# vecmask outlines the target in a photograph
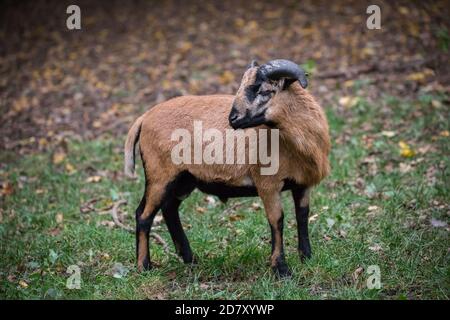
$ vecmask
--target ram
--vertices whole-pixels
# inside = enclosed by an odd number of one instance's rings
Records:
[[[291,190],[295,206],[298,234],[298,248],[301,259],[312,256],[308,232],[309,201],[311,188],[319,183],[330,172],[328,157],[330,149],[328,125],[324,112],[307,90],[307,79],[304,71],[292,61],[277,59],[260,66],[253,61],[244,74],[236,95],[182,96],[158,104],[137,119],[129,130],[125,145],[125,174],[135,177],[135,147],[138,141],[145,174],[145,192],[136,211],[136,245],[138,270],[145,270],[151,267],[149,248],[149,235],[155,215],[161,210],[177,252],[187,264],[195,260],[181,223],[178,210],[182,201],[196,188],[206,193],[218,196],[222,201],[232,197],[259,196],[262,200],[271,231],[272,241],[271,266],[277,275],[283,277],[291,274],[285,261],[283,245],[283,213],[281,201],[281,191]],[[194,121],[201,121],[204,129],[213,128],[220,131],[243,129],[247,130],[279,129],[279,166],[277,172],[271,175],[261,174],[262,163],[226,164],[200,164],[184,163],[174,164],[171,154],[176,142],[171,138],[174,131],[182,129],[193,134]]]

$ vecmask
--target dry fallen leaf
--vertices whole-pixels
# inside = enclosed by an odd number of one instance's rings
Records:
[[[57,165],[58,164],[62,163],[65,159],[66,158],[66,154],[63,152],[57,152],[53,154],[53,159],[52,157],[53,164]]]
[[[232,214],[230,215],[229,216],[229,220],[232,222],[236,221],[241,220],[245,217],[244,216],[239,214]]]
[[[108,220],[102,220],[101,222],[100,220],[100,225],[105,226],[109,228],[113,228],[115,225],[116,224],[112,221]]]
[[[58,227],[48,230],[47,234],[48,233],[51,236],[57,236],[61,233],[61,229]]]
[[[14,189],[12,184],[8,182],[4,182],[3,184],[2,182],[2,186],[0,190],[0,195],[3,196],[7,196],[11,195],[14,191]]]
[[[108,260],[111,258],[109,254],[107,253],[103,253],[101,257],[103,258],[101,259]]]
[[[96,183],[100,181],[101,181],[101,176],[95,175],[97,176],[91,176],[86,179],[86,182],[89,183]]]
[[[347,232],[341,229],[338,231],[339,236],[342,238],[346,238],[347,234]]]
[[[404,163],[400,163],[399,166],[399,171],[402,173],[406,173],[411,171],[412,170],[412,166],[410,164]]]
[[[312,215],[310,218],[309,216],[308,222],[313,222],[317,220],[318,216],[318,214],[316,214]]]
[[[201,289],[206,290],[210,287],[209,285],[205,283],[201,283],[200,286]]]
[[[392,131],[382,131],[381,133],[382,135],[387,137],[390,138],[395,136],[396,134],[396,132]]]
[[[234,74],[231,72],[227,70],[221,75],[219,79],[220,83],[224,85],[227,84],[232,83],[230,82],[234,81]]]
[[[408,80],[417,82],[422,83],[424,83],[426,79],[430,76],[434,74],[434,71],[430,69],[426,68],[421,72],[417,72],[409,74],[406,78]]]
[[[65,168],[68,174],[72,174],[76,172],[76,171],[73,165],[69,163],[68,162],[65,166]]]
[[[61,213],[57,213],[55,217],[56,223],[58,224],[62,224],[63,222],[63,214]]]
[[[256,211],[256,210],[260,210],[262,208],[260,203],[256,202],[253,202],[251,205],[252,209]]]
[[[27,288],[29,286],[27,282],[23,280],[21,280],[20,279],[19,284],[22,288]]]
[[[369,246],[369,250],[376,252],[378,252],[382,250],[382,247],[380,245],[376,244],[375,244],[371,246]]]
[[[349,109],[350,108],[354,107],[358,102],[359,101],[358,97],[346,96],[339,98],[339,104],[345,108]]]
[[[364,270],[363,267],[358,267],[353,273],[352,275],[353,281],[357,281],[359,277],[363,271]]]
[[[206,208],[202,207],[196,207],[196,210],[197,212],[202,214],[206,212],[208,210]]]
[[[35,192],[35,194],[42,194],[46,192],[46,189],[36,189]]]

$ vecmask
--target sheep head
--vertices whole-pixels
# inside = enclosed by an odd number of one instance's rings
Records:
[[[229,123],[235,129],[253,127],[264,124],[271,124],[270,118],[267,111],[272,107],[274,98],[277,94],[289,88],[290,85],[298,81],[303,88],[307,88],[307,81],[305,72],[296,64],[290,60],[277,59],[260,66],[254,60],[244,74],[239,88],[236,94],[231,111],[229,115]]]

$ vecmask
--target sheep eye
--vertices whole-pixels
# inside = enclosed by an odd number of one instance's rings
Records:
[[[260,85],[251,85],[246,88],[245,93],[247,97],[248,101],[253,102],[255,99],[257,95],[258,91],[260,87]]]

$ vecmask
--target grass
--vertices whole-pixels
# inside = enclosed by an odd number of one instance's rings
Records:
[[[449,110],[442,102],[449,97],[424,95],[417,101],[408,101],[386,96],[376,106],[360,98],[356,105],[347,110],[327,109],[333,138],[332,173],[313,193],[310,232],[314,258],[300,264],[296,250],[296,228],[292,202],[288,193],[283,195],[285,217],[285,246],[288,262],[294,275],[291,279],[277,280],[271,273],[268,261],[270,250],[270,232],[263,210],[251,205],[257,198],[232,199],[225,205],[217,201],[212,204],[205,201],[205,195],[195,191],[182,205],[181,216],[193,249],[201,261],[195,266],[187,266],[165,253],[160,245],[152,244],[151,253],[155,268],[141,275],[135,271],[134,234],[109,226],[110,216],[99,214],[102,208],[107,208],[117,199],[127,199],[125,224],[134,225],[133,214],[143,192],[142,170],[138,182],[124,179],[120,173],[122,169],[122,140],[110,137],[88,142],[68,141],[67,156],[56,164],[52,161],[56,150],[22,157],[2,152],[0,178],[13,186],[13,193],[1,197],[0,252],[0,299],[162,299],[331,299],[449,299],[450,287],[448,220],[449,216],[449,138],[445,132],[449,130]],[[67,269],[70,265],[79,265],[81,272],[81,289],[66,289]],[[368,289],[366,283],[370,265],[380,266],[381,289]],[[401,157],[398,144],[401,140],[407,142],[416,153],[412,158]],[[113,278],[111,271],[115,263],[121,263],[128,273]],[[82,213],[79,208],[93,198],[98,199],[94,206],[96,210]],[[173,247],[163,222],[154,229]],[[240,204],[234,212],[222,214],[231,204]],[[448,224],[443,227],[432,226],[431,218]],[[102,176],[99,182],[85,182],[89,176]]]

